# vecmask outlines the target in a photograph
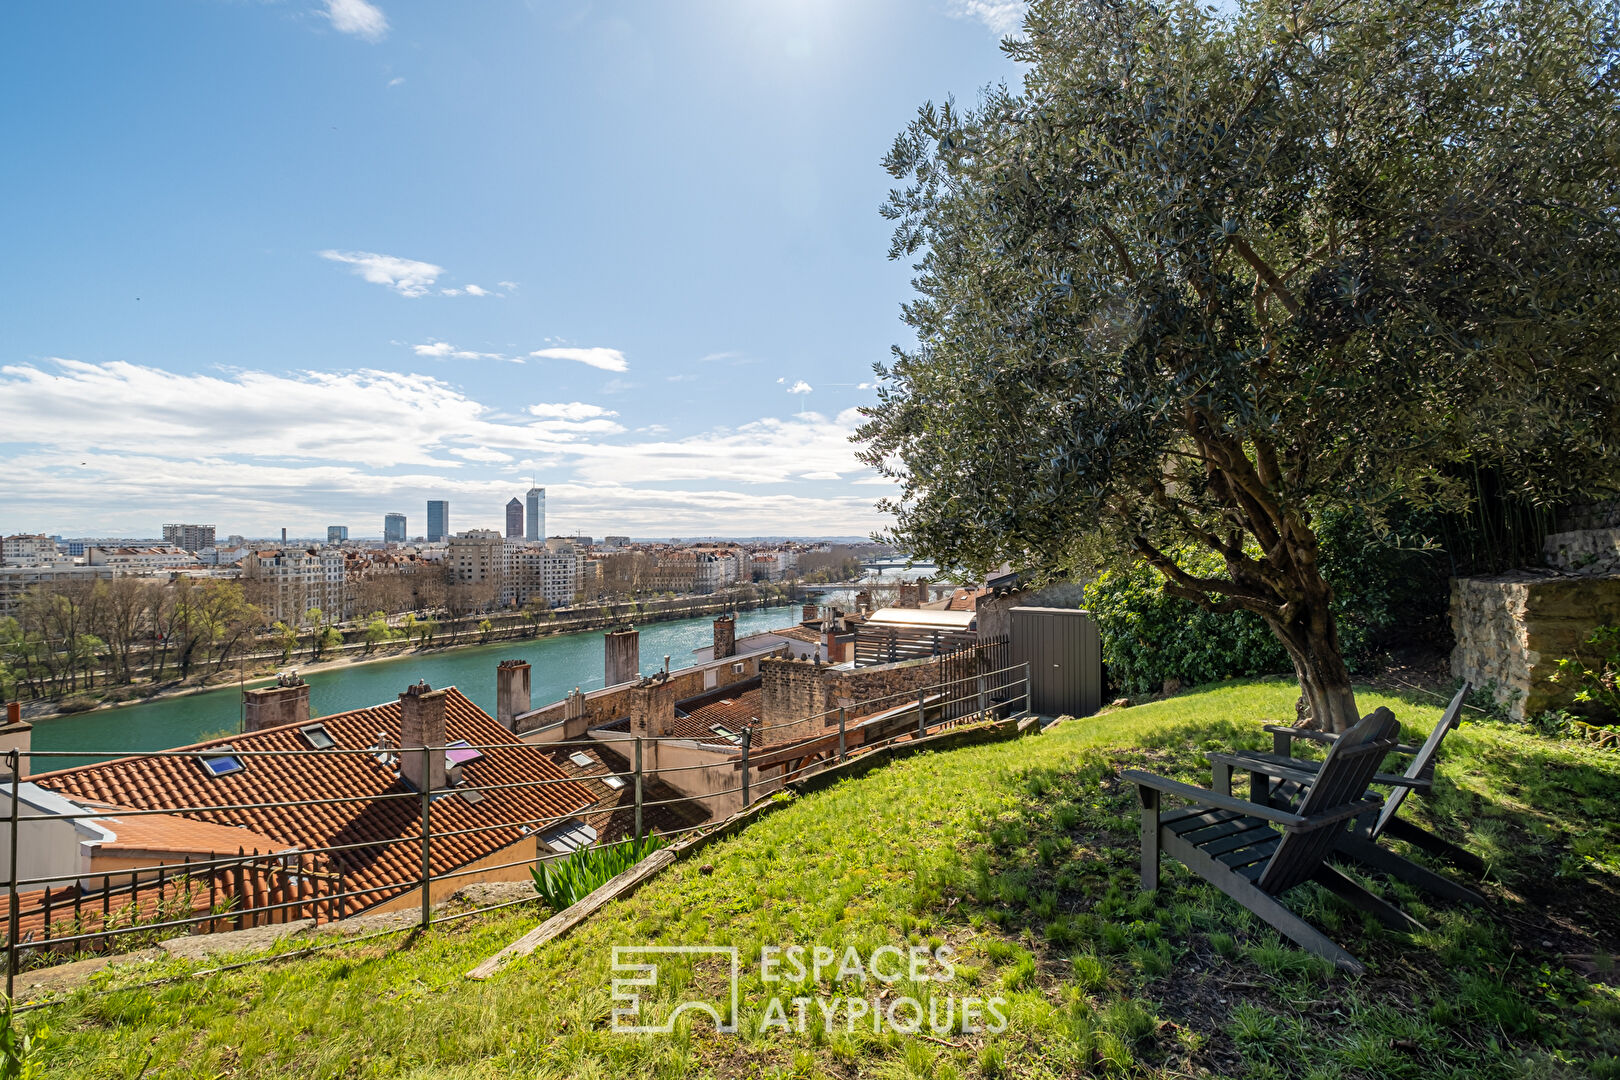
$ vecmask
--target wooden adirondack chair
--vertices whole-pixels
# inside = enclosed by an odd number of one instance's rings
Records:
[[[1443,897],[1480,906],[1485,902],[1480,894],[1378,845],[1383,836],[1405,840],[1414,846],[1441,857],[1478,876],[1485,868],[1479,857],[1395,816],[1409,792],[1425,794],[1431,789],[1438,750],[1446,734],[1455,726],[1470,685],[1464,682],[1421,748],[1397,745],[1394,752],[1412,755],[1404,774],[1375,773],[1370,783],[1391,789],[1379,813],[1366,815],[1338,839],[1337,853]],[[1250,798],[1286,808],[1295,804],[1319,774],[1321,763],[1291,757],[1292,741],[1304,739],[1332,746],[1340,739],[1339,735],[1272,725],[1265,728],[1274,735],[1274,753],[1210,754],[1215,790],[1229,793],[1233,770],[1250,772]]]
[[[1380,708],[1361,720],[1333,744],[1297,808],[1288,810],[1179,782],[1137,770],[1125,771],[1123,778],[1136,784],[1142,811],[1142,889],[1153,892],[1158,886],[1160,852],[1173,856],[1297,944],[1355,974],[1365,970],[1355,958],[1281,904],[1277,897],[1307,880],[1314,880],[1399,930],[1421,929],[1421,925],[1340,873],[1326,861],[1354,818],[1379,810],[1382,800],[1367,795],[1367,787],[1384,755],[1396,745],[1397,720],[1388,709]],[[1192,803],[1189,809],[1161,811],[1161,800],[1166,794]]]

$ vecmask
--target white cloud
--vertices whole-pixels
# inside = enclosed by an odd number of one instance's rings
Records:
[[[791,394],[800,395],[811,393],[813,388],[806,382],[802,380],[798,380],[788,388],[787,392]]]
[[[491,449],[480,447],[471,448],[456,448],[449,450],[451,454],[469,461],[488,463],[506,463],[516,460],[512,455]]]
[[[693,373],[681,373],[667,376],[665,381],[674,382],[689,382],[697,380],[697,375]]]
[[[509,291],[514,291],[519,287],[517,282],[503,280],[498,282],[498,286]]]
[[[440,341],[433,341],[426,344],[411,345],[414,354],[420,357],[434,359],[447,359],[470,360],[489,359],[522,364],[522,358],[508,356],[499,353],[481,352],[460,349],[449,343]]]
[[[595,405],[581,402],[567,403],[540,403],[529,406],[526,411],[530,414],[539,417],[579,421],[597,418],[618,416],[618,412]]]
[[[387,87],[392,88],[404,84],[407,80],[403,77],[396,77],[387,82]]]
[[[358,36],[370,41],[379,41],[386,35],[388,28],[387,18],[381,10],[366,0],[326,0],[326,15],[334,29],[342,33]]]
[[[489,291],[475,284],[468,284],[465,288],[465,292],[469,295],[480,297],[494,295]]]
[[[319,252],[322,258],[352,266],[356,274],[369,282],[386,286],[407,297],[419,297],[427,294],[439,276],[445,272],[444,268],[427,262],[369,252],[342,252],[330,249]]]
[[[601,347],[578,348],[574,347],[553,347],[532,352],[528,355],[535,358],[548,359],[571,360],[607,371],[616,372],[625,372],[629,366],[623,353],[616,349]]]
[[[1027,5],[1026,0],[950,0],[948,11],[952,17],[977,19],[1000,37],[1015,33],[1020,30]]]
[[[672,440],[657,425],[627,433],[608,407],[577,401],[491,407],[433,376],[369,370],[342,373],[237,371],[177,373],[135,364],[56,361],[0,367],[0,438],[6,442],[8,517],[69,533],[154,533],[165,512],[194,511],[232,531],[268,536],[283,524],[309,536],[327,519],[361,521],[395,510],[411,513],[426,497],[448,497],[457,503],[457,522],[495,525],[514,484],[512,469],[545,462],[552,508],[584,531],[666,535],[721,533],[864,533],[882,524],[868,497],[831,482],[834,477],[868,475],[847,439],[861,419],[856,411],[771,418]]]

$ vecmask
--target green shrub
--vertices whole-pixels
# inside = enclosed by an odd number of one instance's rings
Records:
[[[1084,603],[1097,620],[1111,684],[1131,696],[1158,692],[1169,679],[1188,686],[1242,676],[1287,672],[1292,666],[1280,643],[1260,618],[1249,612],[1215,613],[1164,592],[1158,572],[1140,564],[1103,571],[1086,589]],[[1381,649],[1420,641],[1436,646],[1436,633],[1443,633],[1449,585],[1439,553],[1416,548],[1392,531],[1381,540],[1366,519],[1346,513],[1325,514],[1316,524],[1324,575],[1335,590],[1334,608],[1343,654],[1353,671]],[[1200,576],[1226,577],[1224,562],[1211,551],[1181,551],[1176,556],[1183,567]]]
[[[1155,692],[1169,679],[1191,685],[1230,677],[1288,670],[1289,660],[1279,641],[1259,617],[1250,613],[1216,614],[1163,592],[1159,575],[1144,565],[1106,571],[1086,587],[1084,603],[1096,619],[1111,683],[1117,689],[1134,696]],[[1205,558],[1190,557],[1183,562],[1195,573],[1220,574],[1220,559],[1212,553]]]
[[[667,842],[657,836],[650,836],[638,843],[628,840],[616,844],[579,848],[563,859],[543,864],[530,870],[536,892],[555,910],[561,911],[584,898],[611,879],[637,863],[648,854],[666,846]]]

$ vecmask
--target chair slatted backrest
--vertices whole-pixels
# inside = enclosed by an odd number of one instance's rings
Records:
[[[1420,779],[1432,782],[1438,752],[1441,742],[1449,730],[1457,725],[1464,699],[1472,687],[1465,681],[1449,704],[1442,717],[1418,752],[1412,759],[1404,775],[1409,779]],[[1411,789],[1397,786],[1391,793],[1380,813],[1372,834],[1375,838],[1381,835],[1389,821],[1394,816]]]
[[[1314,781],[1295,813],[1306,818],[1324,814],[1367,798],[1368,785],[1387,752],[1397,744],[1398,721],[1390,710],[1381,706],[1357,723],[1331,746]],[[1316,828],[1290,828],[1286,832],[1257,882],[1259,888],[1272,895],[1279,894],[1311,877],[1335,845],[1338,834],[1349,826],[1348,818],[1333,825]]]

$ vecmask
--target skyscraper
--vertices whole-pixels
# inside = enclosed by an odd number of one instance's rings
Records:
[[[527,506],[527,530],[524,537],[530,541],[545,540],[545,489],[540,487],[532,487],[526,492]]]
[[[328,544],[334,544],[348,541],[348,527],[339,525],[328,526],[327,533],[327,540]]]
[[[506,523],[505,536],[509,539],[523,538],[524,525],[524,506],[515,496],[506,505]]]
[[[384,532],[384,538],[386,542],[405,542],[407,538],[407,519],[405,515],[397,513],[390,513],[385,515]]]
[[[426,537],[428,542],[441,542],[447,540],[449,536],[449,504],[447,500],[428,500],[427,505],[427,524]]]

